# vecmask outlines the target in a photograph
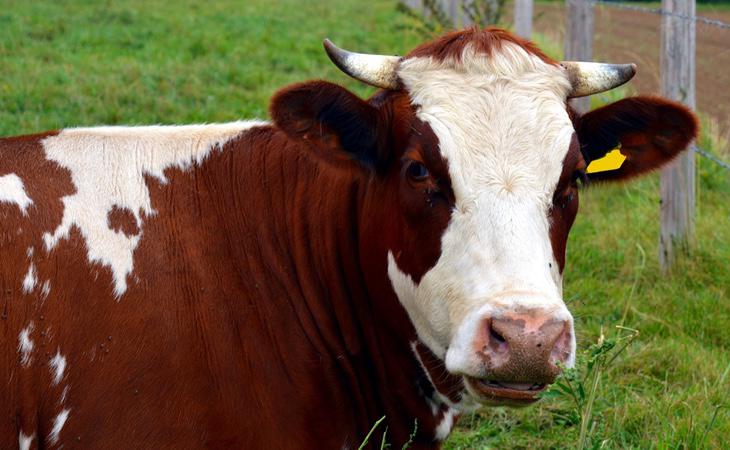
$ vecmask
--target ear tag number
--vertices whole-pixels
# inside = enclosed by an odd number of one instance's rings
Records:
[[[627,157],[620,152],[621,144],[620,144],[601,158],[593,161],[589,164],[586,170],[586,174],[616,170],[622,166]]]

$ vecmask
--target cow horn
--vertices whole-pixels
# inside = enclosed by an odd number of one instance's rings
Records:
[[[396,56],[389,56],[354,53],[340,48],[333,44],[329,39],[325,39],[323,43],[326,51],[329,57],[339,69],[348,75],[356,79],[373,86],[386,89],[399,89],[399,84],[396,71],[401,58]]]
[[[587,96],[609,90],[619,86],[629,81],[636,73],[636,64],[610,64],[591,62],[584,62],[564,61],[560,63],[566,70],[572,86],[572,89],[568,96],[570,98]]]

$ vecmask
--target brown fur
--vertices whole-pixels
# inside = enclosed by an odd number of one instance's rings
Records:
[[[559,63],[543,53],[532,41],[521,38],[503,29],[491,27],[481,29],[475,26],[464,30],[450,32],[433,41],[425,43],[408,53],[407,57],[431,57],[439,61],[450,60],[459,61],[467,45],[471,45],[476,52],[491,57],[506,43],[515,44],[549,64],[555,65]]]
[[[660,167],[673,159],[684,150],[699,133],[699,125],[697,119],[691,111],[684,105],[655,96],[640,96],[621,100],[585,114],[574,121],[581,145],[581,149],[588,162],[600,158],[620,143],[623,152],[628,158],[619,170],[596,173],[588,176],[594,180],[626,180]]]
[[[107,221],[108,219],[109,228],[117,232],[123,232],[126,236],[139,235],[140,230],[133,214],[130,210],[121,208],[114,206],[108,214]]]

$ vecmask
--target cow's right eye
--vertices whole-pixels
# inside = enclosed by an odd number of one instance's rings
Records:
[[[428,170],[424,164],[418,161],[411,161],[406,169],[406,173],[409,179],[413,181],[420,182],[425,180],[429,178],[430,174]]]

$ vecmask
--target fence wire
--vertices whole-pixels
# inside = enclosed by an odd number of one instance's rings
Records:
[[[721,160],[712,154],[703,149],[693,145],[692,150],[702,156],[710,160],[726,170],[730,171],[730,164]]]
[[[595,5],[603,5],[618,9],[621,9],[648,13],[665,16],[670,16],[701,23],[712,26],[724,29],[730,29],[730,24],[721,21],[700,16],[692,16],[666,11],[659,8],[649,8],[640,6],[624,4],[609,0],[592,0],[591,2]]]
[[[692,16],[666,11],[659,8],[649,8],[641,6],[625,4],[610,0],[590,0],[593,5],[603,5],[613,8],[659,15],[676,17],[685,20],[689,20],[724,29],[730,29],[730,24],[723,22],[719,20],[711,19],[699,16]],[[726,170],[730,171],[730,164],[722,160],[705,150],[692,144],[692,150],[696,153],[713,162]]]

